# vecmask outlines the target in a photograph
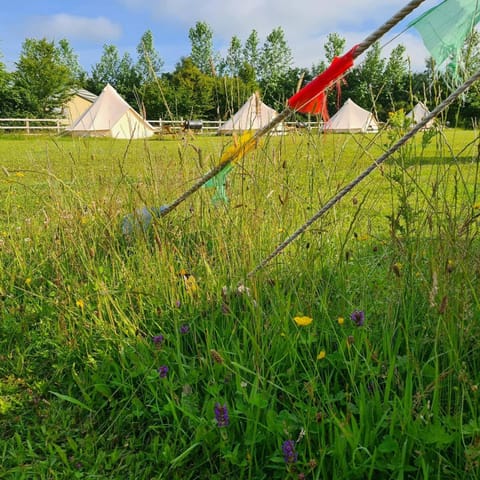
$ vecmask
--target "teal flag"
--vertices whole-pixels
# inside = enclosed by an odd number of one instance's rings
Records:
[[[413,26],[420,34],[426,47],[435,61],[438,68],[446,61],[449,60],[449,67],[456,73],[462,48],[467,38],[471,33],[476,24],[480,21],[480,0],[444,0],[443,2],[425,12],[419,17],[408,25]]]
[[[228,203],[228,198],[226,192],[226,178],[228,174],[233,168],[233,164],[229,164],[224,168],[215,176],[205,183],[205,187],[215,187],[216,190],[214,195],[211,202],[215,204],[219,202]]]

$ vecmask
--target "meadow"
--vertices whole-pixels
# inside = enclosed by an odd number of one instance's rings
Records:
[[[263,269],[247,276],[270,252],[404,133],[401,121],[377,135],[338,135],[307,131],[269,138],[235,165],[227,178],[228,202],[214,201],[215,188],[202,188],[165,217],[125,239],[121,219],[139,207],[167,205],[217,162],[232,138],[185,134],[142,141],[38,136],[0,135],[0,478],[19,479],[476,479],[480,477],[480,339],[479,150],[476,130],[440,129],[421,133],[373,173]]]

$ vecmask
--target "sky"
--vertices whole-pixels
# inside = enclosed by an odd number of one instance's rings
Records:
[[[309,68],[324,59],[324,45],[329,33],[337,33],[345,39],[347,49],[360,42],[408,3],[408,0],[304,0],[297,2],[289,0],[176,0],[23,0],[18,2],[10,0],[8,10],[4,7],[0,12],[0,59],[10,71],[14,69],[25,38],[54,40],[67,39],[72,47],[82,67],[89,73],[94,65],[99,62],[105,44],[116,45],[121,56],[127,52],[136,60],[136,48],[147,29],[152,31],[155,48],[164,62],[163,72],[172,72],[180,59],[190,53],[189,29],[199,21],[207,22],[213,32],[214,50],[225,56],[232,36],[236,35],[243,43],[254,28],[258,33],[261,45],[273,29],[281,26],[293,55],[293,66]],[[428,53],[416,31],[412,28],[405,30],[409,22],[427,9],[438,4],[441,0],[427,0],[380,42],[385,57],[399,42],[406,47],[412,70],[423,71]]]

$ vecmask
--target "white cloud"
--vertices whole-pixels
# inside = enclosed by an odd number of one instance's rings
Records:
[[[318,0],[304,0],[300,2],[289,0],[240,0],[240,2],[231,0],[200,0],[196,2],[189,0],[116,0],[130,9],[148,11],[159,23],[172,22],[185,29],[185,38],[188,38],[188,28],[194,26],[197,21],[205,21],[213,30],[216,49],[225,50],[232,36],[236,35],[244,41],[253,29],[258,31],[261,42],[275,27],[280,27],[284,30],[287,41],[293,53],[296,65],[308,67],[324,58],[323,46],[329,33],[335,32],[347,39],[347,48],[361,41],[373,31],[380,26],[405,5],[405,0],[392,0],[385,2],[374,0],[337,0],[325,2]],[[407,47],[408,56],[416,59],[419,47],[423,53],[421,41],[414,41],[414,36],[402,35],[398,40]],[[403,28],[408,21],[421,13],[426,8],[422,8],[410,15],[403,23]],[[415,60],[412,65],[419,63]]]
[[[104,17],[89,18],[87,17],[74,16],[67,14],[57,14],[50,16],[41,16],[30,19],[28,25],[29,36],[43,36],[49,38],[64,38],[95,42],[110,41],[118,39],[121,35],[122,31],[121,27]]]

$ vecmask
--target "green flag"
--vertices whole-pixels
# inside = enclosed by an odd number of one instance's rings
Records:
[[[219,202],[228,203],[228,198],[226,192],[226,178],[228,174],[233,168],[233,164],[228,164],[215,176],[205,183],[205,187],[209,188],[215,187],[216,191],[214,196],[212,198],[212,203],[216,204]]]
[[[439,68],[448,58],[450,67],[456,72],[462,48],[467,38],[471,33],[476,24],[480,21],[480,0],[445,0],[435,7],[431,8],[408,25],[413,26],[420,34],[426,47],[435,61]]]

